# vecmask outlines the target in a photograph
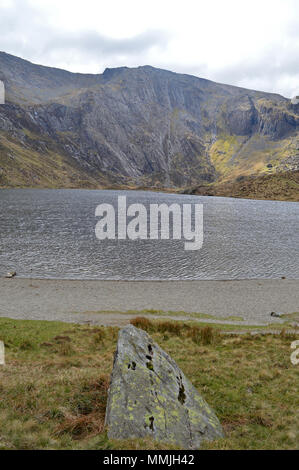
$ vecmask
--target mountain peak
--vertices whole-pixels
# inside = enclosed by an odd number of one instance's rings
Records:
[[[133,68],[126,67],[106,68],[103,74],[77,74],[54,68],[36,65],[0,52],[0,80],[4,80],[7,105],[0,106],[0,179],[8,184],[14,179],[19,183],[34,176],[34,181],[40,181],[39,164],[47,164],[50,172],[50,161],[53,157],[54,182],[57,175],[57,159],[61,157],[76,175],[82,173],[89,182],[94,180],[135,185],[178,187],[235,178],[252,174],[259,174],[299,168],[299,108],[281,96],[222,84],[185,74],[176,73],[146,65]],[[61,172],[68,179],[69,173]]]
[[[122,67],[109,68],[105,68],[104,72],[103,73],[103,78],[107,80],[112,78],[122,73],[123,71],[128,70],[129,70],[129,68],[125,66],[120,66]]]

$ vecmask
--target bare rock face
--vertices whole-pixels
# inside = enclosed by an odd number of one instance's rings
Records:
[[[106,412],[106,422],[109,438],[119,439],[134,438],[150,436],[155,440],[177,445],[182,448],[189,449],[199,448],[203,440],[211,440],[223,437],[223,431],[218,419],[213,411],[185,376],[173,359],[160,348],[149,336],[145,331],[136,328],[129,324],[119,332],[118,341],[111,381]]]
[[[5,89],[4,84],[0,79],[0,105],[5,104]]]
[[[179,74],[147,66],[134,68],[120,67],[106,70],[103,74],[77,74],[54,68],[37,65],[0,51],[0,132],[1,162],[0,186],[59,187],[87,187],[100,188],[121,185],[144,187],[191,187],[219,180],[223,174],[229,176],[255,174],[266,170],[263,165],[273,156],[281,162],[293,155],[291,140],[299,137],[299,104],[281,96],[217,83],[189,75]],[[1,81],[5,84],[5,106],[1,106]],[[257,155],[260,155],[262,166],[257,165]],[[294,166],[287,163],[288,170],[293,171]],[[216,151],[220,145],[221,155]]]

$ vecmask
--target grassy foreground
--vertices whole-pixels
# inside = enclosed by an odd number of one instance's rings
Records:
[[[113,327],[97,327],[41,321],[29,321],[0,318],[0,339],[6,343],[6,366],[0,366],[0,449],[169,449],[169,446],[149,440],[110,441],[103,426],[109,381],[117,338],[118,329]],[[277,335],[221,335],[216,328],[198,326],[191,322],[186,323],[138,318],[133,321],[135,325],[147,330],[158,344],[173,357],[189,379],[214,409],[225,429],[226,438],[210,443],[205,443],[203,448],[214,449],[293,449],[298,447],[299,410],[298,379],[299,365],[295,366],[290,362],[290,342],[298,337],[283,334]]]

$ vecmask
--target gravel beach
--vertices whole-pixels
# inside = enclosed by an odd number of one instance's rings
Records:
[[[34,319],[73,322],[89,322],[110,325],[121,325],[127,323],[130,318],[137,315],[120,313],[129,310],[153,309],[167,311],[178,311],[203,313],[219,317],[224,320],[230,316],[239,316],[244,318],[243,324],[265,324],[278,322],[282,320],[270,316],[271,311],[286,313],[299,312],[299,280],[290,279],[221,281],[143,281],[61,280],[29,279],[19,278],[7,279],[1,278],[0,283],[0,316],[18,319]]]

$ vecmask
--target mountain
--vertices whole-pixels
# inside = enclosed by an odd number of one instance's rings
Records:
[[[0,105],[0,187],[129,187],[184,188],[193,186],[223,184],[249,177],[299,170],[299,105],[281,96],[217,83],[204,79],[146,66],[131,68],[125,67],[106,69],[103,74],[79,74],[34,64],[0,51],[0,79],[5,83],[6,105]]]

